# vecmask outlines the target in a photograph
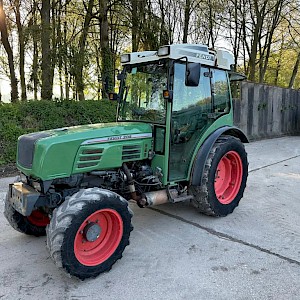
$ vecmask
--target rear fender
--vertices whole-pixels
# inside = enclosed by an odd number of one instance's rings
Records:
[[[211,134],[204,142],[201,146],[198,152],[194,162],[192,171],[191,180],[191,185],[195,186],[199,186],[202,184],[202,180],[205,163],[212,148],[218,138],[222,135],[228,135],[233,136],[240,139],[242,143],[248,143],[249,141],[245,134],[239,129],[236,127],[232,127],[226,126],[218,129]]]

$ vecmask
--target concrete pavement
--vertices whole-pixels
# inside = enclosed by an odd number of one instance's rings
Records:
[[[131,235],[131,244],[124,251],[123,258],[114,265],[111,271],[91,280],[81,281],[69,277],[55,266],[49,257],[45,245],[45,238],[28,237],[13,230],[8,224],[4,216],[0,213],[0,299],[163,299],[300,299],[300,137],[284,137],[276,139],[254,142],[246,146],[249,159],[250,169],[246,191],[244,196],[235,212],[225,218],[214,219],[197,213],[189,203],[168,204],[150,209],[141,209],[132,205],[135,214],[133,221],[135,228]],[[14,179],[6,178],[0,180],[0,210],[3,211],[3,202],[8,183]]]

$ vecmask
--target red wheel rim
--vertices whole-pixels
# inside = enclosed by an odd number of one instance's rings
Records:
[[[123,222],[121,217],[118,212],[112,209],[102,209],[95,212],[85,219],[79,228],[76,234],[74,244],[74,252],[77,259],[81,264],[88,266],[95,266],[100,264],[107,260],[114,253],[121,241],[123,233]],[[101,231],[97,237],[94,241],[88,241],[85,235],[85,231],[88,224],[96,224],[100,227]]]
[[[50,220],[48,216],[42,212],[38,210],[33,210],[35,211],[32,211],[31,215],[27,217],[28,221],[32,224],[41,227],[46,227],[50,222]]]
[[[223,204],[229,204],[234,200],[240,189],[241,184],[242,180],[243,170],[242,161],[239,154],[234,151],[230,151],[224,155],[221,159],[217,167],[215,178],[214,187],[216,196],[219,202]]]

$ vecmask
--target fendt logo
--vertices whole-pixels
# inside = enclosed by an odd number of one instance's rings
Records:
[[[105,143],[111,141],[130,140],[148,138],[152,138],[152,133],[140,133],[136,134],[132,134],[117,136],[108,137],[98,138],[87,140],[82,143],[82,145],[87,145],[99,143]]]
[[[114,140],[122,140],[129,139],[133,136],[129,135],[124,135],[120,136],[116,136],[108,137],[108,139],[109,141]]]
[[[214,59],[215,58],[211,55],[203,54],[196,54],[196,57],[202,59],[209,60],[213,61]]]

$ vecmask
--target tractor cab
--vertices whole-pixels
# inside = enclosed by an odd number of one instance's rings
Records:
[[[118,121],[131,121],[151,123],[153,127],[154,137],[154,158],[152,162],[152,167],[163,166],[164,183],[182,180],[189,180],[191,170],[196,150],[206,137],[217,128],[222,126],[231,125],[233,121],[232,107],[228,72],[233,64],[233,55],[225,50],[211,51],[204,45],[195,45],[184,44],[164,46],[155,51],[136,52],[122,55],[121,60],[124,68],[119,77],[120,81]]]

